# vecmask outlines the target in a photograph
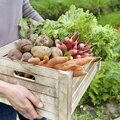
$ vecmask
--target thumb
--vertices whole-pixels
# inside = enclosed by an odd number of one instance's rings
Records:
[[[29,93],[29,96],[28,94],[27,99],[29,99],[34,106],[38,108],[42,108],[43,107],[43,103],[42,102],[39,98],[35,96],[31,93]]]

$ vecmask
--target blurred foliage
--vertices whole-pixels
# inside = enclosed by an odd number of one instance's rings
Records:
[[[30,1],[32,5],[41,15],[44,19],[51,19],[56,20],[63,14],[67,11],[68,11],[71,5],[73,4],[78,8],[83,8],[85,11],[89,9],[95,16],[96,14],[99,24],[104,25],[109,24],[116,28],[118,26],[120,26],[120,0],[43,0],[30,0]],[[116,101],[120,102],[120,63],[115,63],[112,61],[103,61],[101,69],[95,77],[92,83],[86,92],[80,103],[81,104],[85,103],[95,105],[102,105],[103,103],[113,99],[118,100]],[[113,54],[115,55],[118,61],[120,61],[120,48],[120,43],[116,43],[116,47],[112,48],[114,52]],[[85,118],[87,120],[86,117],[89,118],[91,118],[90,114],[87,114],[87,116],[83,116],[79,119]],[[101,34],[109,34],[109,31],[104,30],[106,31]],[[100,30],[101,26],[98,27],[100,28],[96,30]],[[99,37],[97,33],[96,35],[98,36],[95,38]],[[104,53],[104,51],[101,52]]]
[[[120,104],[120,86],[119,88],[120,84],[120,63],[115,63],[111,61],[105,61],[101,63],[103,64],[102,65],[100,70],[95,77],[93,81],[85,94],[81,101],[81,104],[86,103],[88,103],[94,105],[101,105],[108,101],[113,100],[117,100]]]
[[[109,24],[113,26],[114,27],[120,26],[120,11],[115,11],[117,12],[111,12],[107,14],[100,15],[98,18],[99,23],[103,25]]]
[[[30,0],[30,1],[32,5],[41,15],[44,19],[48,18],[49,19],[53,19],[55,20],[60,17],[59,16],[63,14],[68,10],[69,10],[69,7],[73,4],[78,8],[84,8],[84,10],[88,10],[88,9],[95,15],[99,17],[100,21],[100,23],[105,25],[106,24],[108,23],[116,27],[118,25],[120,25],[120,21],[118,16],[120,16],[119,14],[120,12],[120,0],[44,0],[46,1],[40,0]],[[110,23],[109,21],[110,19]],[[109,15],[106,15],[107,14]]]

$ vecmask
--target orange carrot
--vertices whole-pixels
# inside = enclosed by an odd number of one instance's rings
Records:
[[[64,64],[64,65],[75,64],[83,66],[84,65],[97,59],[95,58],[97,57],[84,57],[86,58],[82,58],[74,59],[70,60],[65,63]]]
[[[70,70],[75,70],[83,68],[82,67],[82,66],[74,64],[66,65],[61,65],[59,64],[53,67],[56,69],[65,71]]]
[[[46,64],[49,60],[49,57],[46,55],[45,55],[42,61],[39,62],[38,65],[42,65]]]
[[[58,64],[67,62],[68,61],[68,57],[56,56],[58,57],[55,57],[49,60],[46,66],[49,67],[53,68],[54,66]]]
[[[37,57],[30,57],[32,58],[28,59],[28,63],[33,63],[31,64],[37,65],[40,61],[41,60]]]
[[[83,70],[76,70],[74,71],[73,72],[73,77],[77,77],[86,75],[88,73]]]

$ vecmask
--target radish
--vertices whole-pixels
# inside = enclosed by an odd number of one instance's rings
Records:
[[[62,44],[62,50],[63,52],[67,51],[67,46],[64,44]]]
[[[58,39],[56,39],[55,42],[55,44],[59,44],[62,45],[62,42]]]
[[[86,52],[90,54],[92,53],[92,49],[91,49]]]
[[[56,47],[57,47],[63,51],[63,52],[67,51],[67,49],[66,45],[62,43],[62,45],[58,43],[57,42]]]
[[[70,52],[72,56],[76,55],[78,51],[77,49],[73,49],[68,51]]]
[[[73,40],[67,37],[65,38],[65,42],[64,42],[67,48],[67,50],[73,49],[72,48],[74,42],[72,41]]]
[[[73,58],[76,59],[81,58],[81,55],[74,55]]]
[[[87,53],[83,53],[85,54],[81,55],[81,58],[84,58],[89,56],[89,54]]]
[[[74,44],[73,49],[77,49],[77,45],[75,45]]]
[[[78,33],[76,32],[74,32],[73,36],[71,38],[74,43],[77,39],[77,37]]]
[[[80,50],[78,52],[79,56],[80,55],[84,54],[84,51]]]
[[[87,50],[91,48],[91,45],[88,44],[84,46],[83,50]]]
[[[83,50],[85,46],[85,44],[83,43],[79,43],[77,47],[78,47],[79,50]]]

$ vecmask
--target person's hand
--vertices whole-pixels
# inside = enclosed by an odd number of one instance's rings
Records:
[[[26,118],[30,120],[39,119],[43,117],[39,114],[41,113],[37,113],[34,107],[34,106],[39,108],[43,107],[43,104],[40,99],[39,99],[32,94],[29,90],[22,86],[18,85],[14,85],[10,84],[8,90],[6,92],[5,96],[14,108],[22,115]]]

